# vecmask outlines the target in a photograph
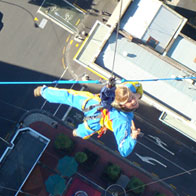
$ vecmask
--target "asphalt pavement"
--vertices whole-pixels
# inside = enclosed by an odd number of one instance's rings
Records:
[[[38,18],[37,24],[40,24],[44,17],[36,12],[41,4],[17,0],[13,1],[0,1],[1,9],[3,16],[2,21],[4,25],[0,32],[0,60],[1,70],[0,75],[1,81],[49,81],[59,80],[59,78],[80,80],[85,72],[93,79],[99,79],[99,77],[84,68],[72,60],[82,42],[78,42],[74,39],[75,35],[71,35],[58,25],[47,19],[47,25],[43,28],[36,28],[34,18]],[[189,195],[194,196],[195,192],[196,177],[194,172],[189,175],[186,171],[194,168],[196,164],[195,153],[196,146],[191,141],[162,124],[158,119],[159,111],[149,106],[142,105],[141,109],[136,112],[135,118],[136,126],[141,128],[144,133],[144,137],[138,139],[138,143],[132,155],[128,157],[129,160],[138,165],[160,179],[167,178],[166,182],[176,189],[182,196]],[[10,137],[8,133],[12,134],[16,125],[22,114],[32,109],[39,109],[48,111],[59,119],[63,118],[69,107],[62,105],[51,104],[47,103],[41,98],[33,98],[33,89],[37,86],[33,85],[26,86],[22,85],[16,86],[0,86],[1,93],[0,98],[0,105],[1,109],[0,120],[0,124],[1,134],[6,138]],[[79,25],[79,31],[89,32],[96,19],[103,20],[102,10],[110,13],[118,1],[106,1],[96,0],[93,5]],[[106,134],[99,140],[116,152],[116,144],[111,131]],[[88,85],[87,88],[93,92],[99,92],[101,86]],[[80,90],[82,86],[63,85],[59,87],[72,88]],[[162,140],[162,148],[158,141]],[[151,160],[151,163],[145,162]]]

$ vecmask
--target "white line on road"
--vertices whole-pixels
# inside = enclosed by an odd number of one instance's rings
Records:
[[[43,30],[46,25],[48,21],[47,19],[43,18],[39,25],[40,29],[41,27]]]
[[[145,137],[146,139],[154,143],[160,147],[164,150],[173,155],[174,155],[176,154],[172,152],[165,147],[166,146],[168,145],[162,141],[160,141],[162,140],[157,137],[150,135],[147,136],[151,137],[149,138],[147,137]],[[150,138],[153,138],[155,141],[151,140]]]
[[[159,161],[151,157],[146,156],[142,156],[137,153],[135,153],[141,160],[152,165],[154,165],[156,164],[150,161],[153,161],[161,165],[166,168],[167,166]]]
[[[191,173],[185,169],[173,162],[168,159],[162,155],[157,152],[153,150],[147,146],[138,141],[136,142],[138,143],[149,150],[162,158],[166,160],[180,169],[191,175]]]
[[[60,80],[61,80],[68,69],[68,67],[66,67],[66,68],[63,72],[59,79]],[[46,99],[41,107],[41,109],[42,111],[44,107],[47,102]],[[55,84],[55,88],[57,85],[59,84]]]

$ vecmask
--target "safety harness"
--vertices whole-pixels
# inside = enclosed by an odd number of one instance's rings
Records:
[[[100,111],[100,114],[95,116],[88,116],[83,119],[86,129],[93,131],[93,133],[89,135],[84,137],[83,139],[87,139],[96,133],[99,135],[96,137],[100,138],[103,134],[105,134],[108,129],[112,131],[112,123],[110,119],[109,118],[109,110],[111,107],[111,103],[113,102],[115,95],[115,77],[111,76],[113,77],[109,78],[107,86],[106,86],[102,88],[100,94],[98,94],[91,96],[85,100],[82,106],[83,113],[91,110],[97,107],[97,111]],[[101,129],[97,131],[98,130],[93,130],[88,126],[88,122],[86,121],[95,119],[99,118],[100,120]],[[98,104],[96,104],[92,105],[87,108],[86,107],[87,104],[90,99],[98,100]]]
[[[109,111],[102,106],[101,103],[100,95],[98,94],[94,95],[94,96],[87,99],[83,102],[82,108],[83,112],[86,112],[91,110],[95,108],[96,107],[98,107],[97,110],[100,111],[100,114],[95,116],[90,116],[84,117],[83,122],[84,120],[84,124],[86,128],[87,129],[93,131],[93,133],[87,136],[83,137],[83,139],[87,139],[93,135],[97,133],[98,134],[97,138],[99,138],[104,134],[105,134],[108,128],[111,130],[112,129],[111,122],[109,120],[108,115],[107,115]],[[101,129],[97,130],[94,130],[90,128],[87,121],[90,120],[96,119],[99,118],[100,120]],[[100,103],[92,105],[87,108],[86,107],[87,103],[92,99],[94,99],[98,101]]]

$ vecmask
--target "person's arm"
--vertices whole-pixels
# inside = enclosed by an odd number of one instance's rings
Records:
[[[131,128],[129,124],[127,123],[122,123],[124,124],[119,123],[119,121],[119,119],[117,120],[118,122],[116,123],[114,123],[113,130],[114,134],[118,147],[118,151],[120,152],[121,156],[126,157],[132,152],[135,146],[137,141],[136,142],[137,135],[133,130],[131,134]]]
[[[133,120],[132,119],[131,132],[131,136],[133,139],[137,139],[138,135],[140,135],[141,130],[140,129],[135,127],[135,124]]]

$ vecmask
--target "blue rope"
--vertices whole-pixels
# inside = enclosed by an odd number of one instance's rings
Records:
[[[93,83],[98,84],[102,83],[98,80],[94,80],[82,81],[66,80],[61,80],[57,81],[31,81],[27,82],[23,81],[19,82],[0,82],[0,85],[7,85],[14,84],[12,85],[19,84],[76,84],[89,83]]]
[[[11,82],[7,81],[7,82],[4,81],[0,82],[0,85],[9,85],[28,84],[43,84],[41,85],[48,84],[86,84],[104,84],[104,82],[97,80],[78,81],[72,80],[59,80],[57,81],[34,81],[24,82],[26,81],[16,82],[17,81]],[[145,82],[160,81],[173,80],[180,81],[188,79],[196,80],[196,77],[190,76],[192,77],[185,77],[167,78],[163,78],[147,79],[129,80],[122,79],[116,83],[133,82]]]
[[[173,80],[180,81],[188,79],[196,80],[196,77],[190,76],[192,77],[182,77],[168,78],[160,78],[150,79],[146,79],[140,80],[142,79],[138,80],[128,80],[122,79],[120,83],[127,82],[145,82],[160,81],[165,81],[163,80],[167,81],[165,80],[169,81],[167,80]]]

